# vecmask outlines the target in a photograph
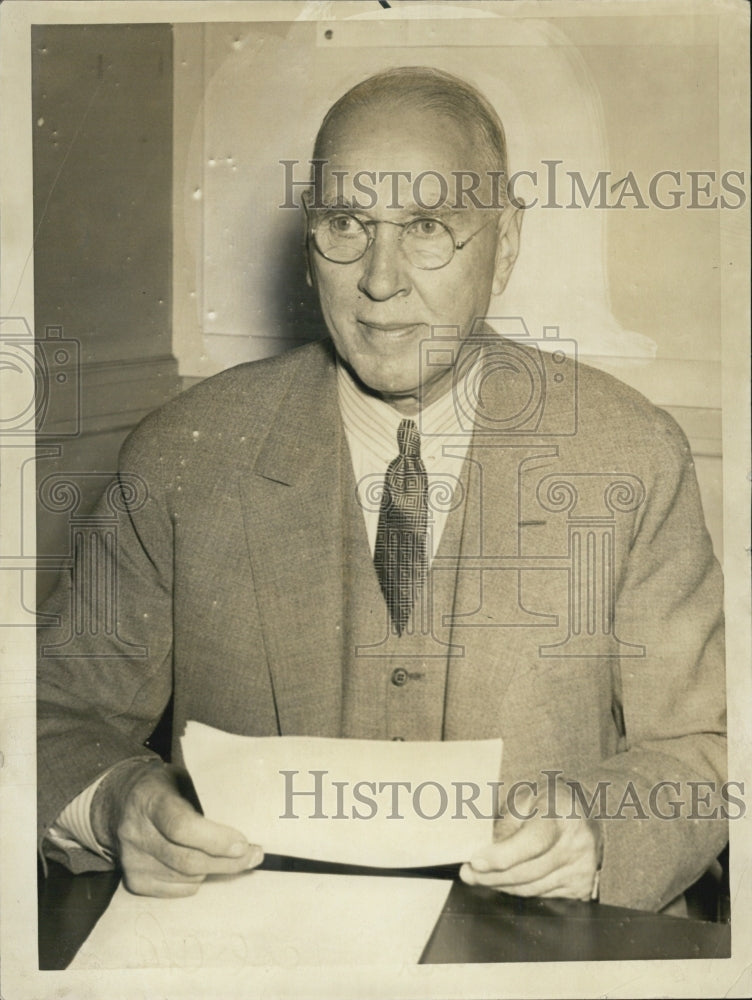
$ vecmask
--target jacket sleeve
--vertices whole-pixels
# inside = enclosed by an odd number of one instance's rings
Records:
[[[723,643],[722,578],[705,525],[692,459],[685,437],[668,414],[658,411],[655,437],[650,444],[653,471],[646,478],[646,500],[634,527],[630,553],[616,588],[614,632],[620,639],[644,646],[644,657],[622,657],[616,675],[613,712],[621,733],[621,750],[587,774],[577,776],[591,797],[605,794],[606,816],[600,824],[605,841],[599,900],[609,904],[656,910],[668,904],[703,873],[726,843],[728,806],[722,795],[726,778],[725,685]]]
[[[118,475],[102,496],[92,516],[74,534],[73,568],[62,576],[42,611],[57,616],[59,626],[39,628],[37,665],[38,841],[41,849],[46,834],[63,808],[104,771],[123,759],[148,755],[144,745],[169,700],[172,682],[172,521],[169,513],[157,414],[148,418],[130,435],[121,452]],[[106,867],[108,862],[87,850],[57,850],[46,844],[45,851],[76,871]]]

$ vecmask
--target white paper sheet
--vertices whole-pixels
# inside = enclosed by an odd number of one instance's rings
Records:
[[[371,877],[259,871],[250,871],[240,875],[210,877],[195,896],[179,899],[156,899],[132,895],[120,885],[109,906],[71,964],[70,969],[170,968],[191,970],[209,967],[240,968],[247,966],[290,967],[316,965],[416,964],[442,909],[451,886],[450,880],[392,877]]]
[[[467,861],[476,849],[491,842],[502,751],[502,740],[431,742],[398,742],[296,737],[251,738],[228,734],[196,722],[188,722],[182,741],[183,755],[206,816],[239,830],[268,853],[375,867],[415,867]]]

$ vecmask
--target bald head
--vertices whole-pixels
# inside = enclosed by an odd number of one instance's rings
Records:
[[[502,124],[494,109],[482,94],[464,81],[445,72],[429,67],[402,67],[381,72],[370,77],[353,87],[335,102],[326,115],[319,130],[314,147],[314,160],[328,159],[339,133],[355,124],[367,134],[371,122],[377,123],[386,113],[396,118],[402,110],[407,114],[424,113],[436,120],[444,116],[465,133],[474,152],[475,162],[470,166],[479,171],[493,171],[505,176],[507,171],[506,141]]]

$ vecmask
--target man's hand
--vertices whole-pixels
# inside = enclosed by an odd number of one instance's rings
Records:
[[[523,807],[517,804],[517,816],[507,813],[499,824],[504,837],[477,853],[460,869],[460,877],[469,885],[482,885],[520,896],[559,897],[587,900],[591,898],[600,861],[602,847],[600,830],[596,822],[579,817],[567,816],[563,804],[564,798],[557,795],[557,806],[551,811],[548,796],[540,796],[536,799],[531,795]],[[572,799],[567,799],[570,810]]]
[[[244,835],[231,828],[205,819],[180,792],[181,771],[158,762],[128,761],[112,772],[97,790],[92,806],[92,827],[99,843],[116,854],[122,867],[124,885],[133,893],[152,896],[175,897],[195,894],[208,874],[233,874],[257,865],[264,859],[261,847],[249,845]]]

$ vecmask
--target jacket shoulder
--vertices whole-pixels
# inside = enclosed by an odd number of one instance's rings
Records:
[[[577,362],[577,433],[587,440],[600,440],[605,446],[624,453],[638,452],[655,456],[662,462],[671,454],[681,461],[689,457],[690,449],[684,433],[671,415],[636,389],[611,374],[582,362]]]
[[[188,389],[155,411],[163,426],[167,427],[172,423],[183,425],[186,418],[200,415],[209,418],[214,415],[217,420],[226,419],[239,409],[244,418],[283,397],[299,372],[321,369],[322,376],[332,362],[333,351],[328,341],[317,341],[275,356],[234,366],[207,378]]]
[[[334,363],[333,349],[329,341],[317,341],[272,357],[235,366],[207,378],[186,390],[145,417],[130,434],[124,446],[124,453],[139,453],[143,449],[152,450],[159,439],[162,452],[185,439],[196,440],[200,438],[218,441],[240,433],[248,440],[264,433],[277,410],[300,378],[325,380]]]

